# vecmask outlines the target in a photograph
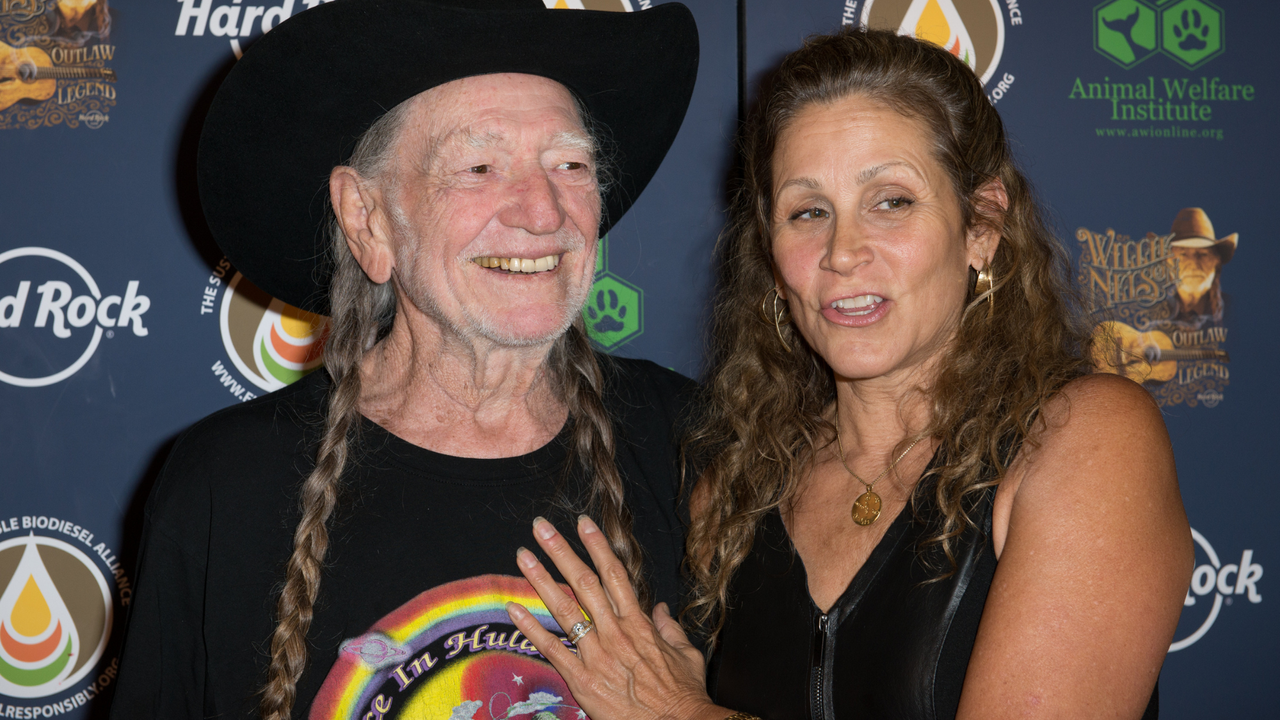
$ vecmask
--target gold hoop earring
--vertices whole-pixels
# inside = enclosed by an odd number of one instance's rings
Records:
[[[988,304],[988,318],[993,317],[994,311],[994,276],[990,262],[986,262],[981,270],[977,271],[977,277],[974,288],[974,293],[976,297],[980,297],[985,293]]]
[[[771,294],[773,295],[772,310],[772,321],[778,336],[785,350],[789,353],[792,351],[781,331],[781,323],[786,310],[785,304],[779,308],[779,301],[782,300],[776,286],[769,289],[762,298],[760,309],[761,317],[768,322],[770,314],[766,309]]]

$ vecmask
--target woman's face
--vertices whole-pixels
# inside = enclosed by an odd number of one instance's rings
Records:
[[[988,233],[966,233],[959,203],[945,170],[934,157],[931,136],[922,123],[859,95],[828,104],[813,104],[800,111],[780,137],[773,159],[772,251],[779,285],[798,330],[842,380],[908,376],[929,367],[954,335],[965,302],[970,267],[980,268],[996,248]]]

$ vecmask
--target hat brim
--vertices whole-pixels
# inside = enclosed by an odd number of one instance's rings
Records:
[[[1238,243],[1238,233],[1234,233],[1216,240],[1203,237],[1191,237],[1175,239],[1169,244],[1174,247],[1201,248],[1211,248],[1219,254],[1223,263],[1230,262]]]
[[[296,14],[254,43],[232,70],[214,98],[203,127],[197,161],[200,198],[212,234],[233,265],[260,288],[283,301],[318,314],[328,314],[328,287],[332,272],[326,253],[327,181],[332,168],[345,163],[362,133],[389,109],[432,87],[469,76],[513,72],[545,76],[566,86],[608,134],[614,162],[614,178],[604,198],[601,236],[627,211],[655,173],[678,132],[689,103],[697,73],[698,36],[691,12],[674,2],[635,13],[546,9],[539,0],[495,2],[447,0],[336,0]]]

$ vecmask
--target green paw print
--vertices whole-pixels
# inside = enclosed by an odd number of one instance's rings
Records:
[[[599,274],[593,285],[583,315],[588,335],[600,348],[609,351],[633,339],[643,333],[643,290],[608,271]]]
[[[1208,47],[1207,39],[1210,32],[1209,25],[1202,20],[1200,13],[1197,9],[1184,9],[1180,15],[1180,21],[1172,27],[1179,49],[1186,51],[1194,51],[1203,50]]]
[[[587,310],[588,317],[591,322],[591,329],[598,333],[615,333],[625,329],[625,324],[621,320],[625,319],[628,309],[625,305],[619,306],[619,300],[617,292],[613,289],[597,290],[594,306],[588,305]]]

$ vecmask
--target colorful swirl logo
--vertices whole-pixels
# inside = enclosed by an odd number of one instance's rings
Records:
[[[0,695],[22,698],[44,697],[64,690],[93,670],[104,651],[110,634],[113,607],[109,590],[101,573],[90,559],[74,547],[57,539],[30,535],[0,542],[0,580],[4,589],[0,596]]]
[[[1003,54],[1005,37],[1004,18],[997,0],[868,0],[862,10],[861,23],[867,27],[894,31],[902,35],[908,35],[940,45],[969,65],[984,84],[992,78]]]
[[[220,308],[220,326],[225,349],[241,374],[264,391],[273,391],[284,387],[303,377],[321,365],[324,344],[328,328],[328,319],[305,311],[274,298],[258,288],[237,272],[227,285]]]

